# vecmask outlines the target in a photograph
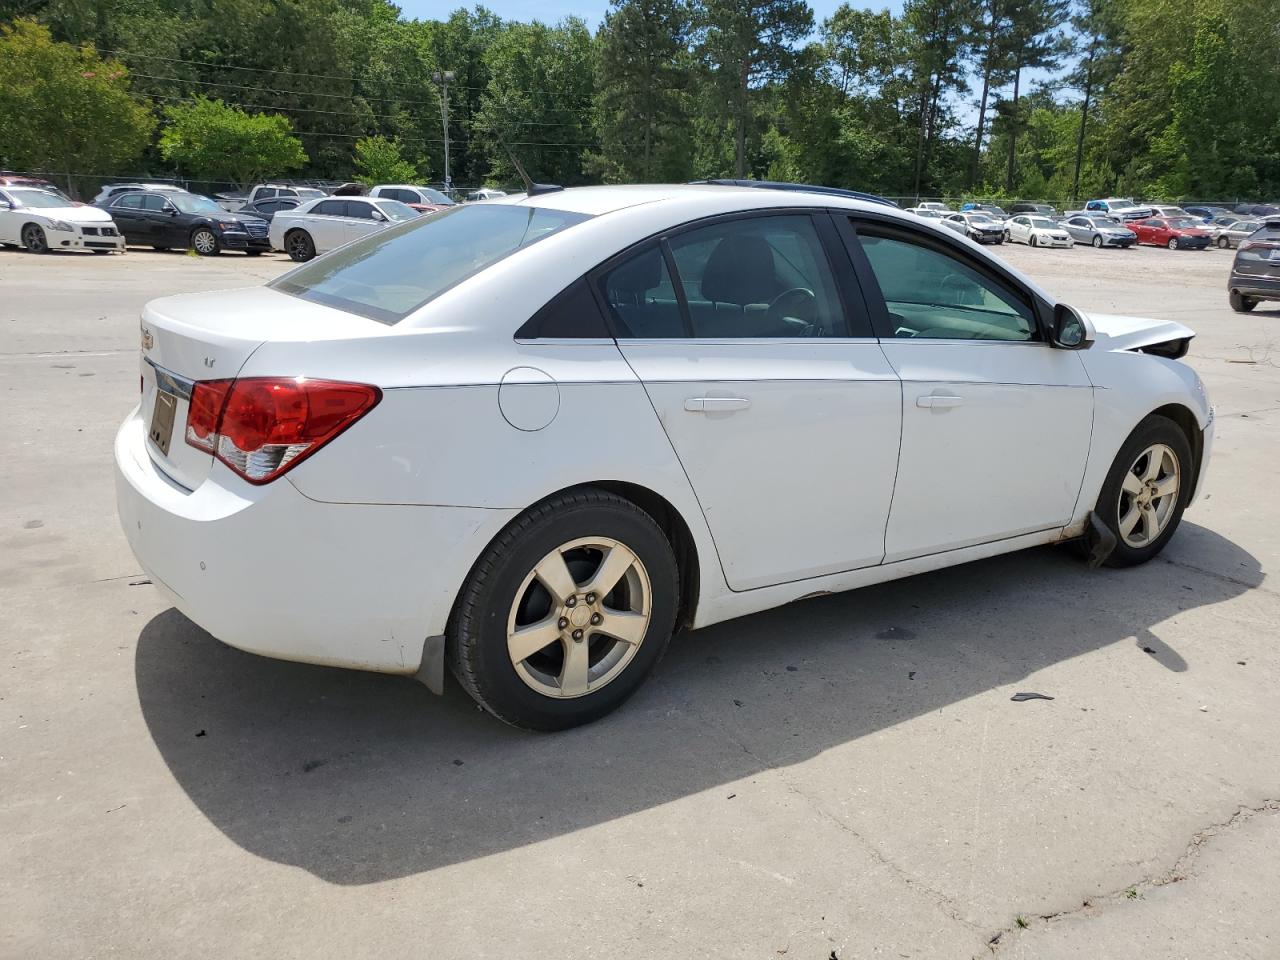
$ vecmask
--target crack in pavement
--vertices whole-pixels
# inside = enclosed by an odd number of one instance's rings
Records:
[[[763,772],[770,771],[776,774],[788,792],[799,798],[813,811],[840,830],[852,836],[875,862],[913,890],[928,896],[943,913],[951,919],[976,932],[982,930],[981,925],[963,915],[954,900],[943,892],[909,875],[906,870],[885,855],[856,830],[826,809],[818,798],[807,792],[785,773],[789,764],[781,761],[773,762],[757,753],[716,718],[707,716],[696,709],[691,702],[683,701],[684,709],[697,720],[713,728],[758,764]]]
[[[1080,906],[1038,916],[1038,922],[1047,925],[1078,917],[1094,917],[1110,906],[1121,905],[1137,897],[1143,889],[1153,889],[1182,881],[1194,875],[1193,868],[1204,845],[1224,832],[1235,829],[1259,816],[1280,813],[1280,799],[1264,799],[1260,804],[1250,807],[1241,805],[1228,820],[1212,824],[1193,834],[1184,851],[1164,873],[1144,878],[1107,893],[1082,900]],[[988,941],[987,946],[991,954],[996,954],[1007,936],[1023,929],[1030,929],[1032,925],[1020,915],[1013,922],[997,931]]]

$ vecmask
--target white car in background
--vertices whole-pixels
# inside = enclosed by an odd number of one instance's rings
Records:
[[[24,187],[2,187],[0,191],[0,244],[21,246],[33,253],[46,253],[52,250],[91,250],[96,253],[121,252],[125,251],[125,242],[110,214],[96,207],[71,202],[61,195],[38,188]]]
[[[1084,537],[1094,561],[1127,567],[1157,555],[1202,485],[1214,434],[1213,413],[1196,372],[1181,362],[1194,332],[1174,322],[1079,314],[976,245],[883,204],[827,195],[710,185],[575,188],[458,207],[390,227],[257,287],[153,300],[142,314],[142,398],[115,438],[117,499],[121,525],[140,564],[171,603],[217,638],[248,651],[287,659],[415,676],[439,693],[447,663],[462,686],[495,716],[524,727],[553,730],[596,719],[616,707],[646,679],[678,627],[702,627],[809,596],[862,586],[1042,544]]]
[[[1072,237],[1060,223],[1045,217],[1026,215],[1017,215],[1005,222],[1005,239],[1009,242],[1026,243],[1034,247],[1039,246],[1071,248],[1074,244]]]
[[[366,197],[325,197],[306,202],[290,210],[281,210],[272,217],[269,238],[273,248],[285,251],[294,261],[304,262],[320,254],[398,223],[416,218],[419,213],[398,200]]]

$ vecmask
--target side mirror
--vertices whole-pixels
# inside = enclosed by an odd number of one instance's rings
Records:
[[[1051,336],[1051,345],[1057,348],[1075,350],[1088,349],[1094,341],[1094,331],[1086,319],[1073,308],[1064,303],[1057,303],[1054,309]]]
[[[372,211],[372,218],[376,221],[385,221],[386,217],[378,210],[376,209]]]

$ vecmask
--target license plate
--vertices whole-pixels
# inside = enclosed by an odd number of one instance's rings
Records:
[[[155,406],[153,412],[149,434],[150,439],[159,449],[164,456],[168,455],[175,417],[177,398],[173,395],[157,389]]]

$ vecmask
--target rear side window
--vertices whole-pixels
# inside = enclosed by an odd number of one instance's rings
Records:
[[[581,278],[558,295],[525,324],[516,334],[516,339],[599,339],[611,337],[593,292],[586,278]]]
[[[519,205],[455,206],[430,217],[416,217],[371,235],[307,263],[272,282],[271,287],[285,293],[393,325],[450,288],[524,248],[590,218],[585,214]]]
[[[639,339],[663,339],[688,337],[680,306],[661,248],[655,243],[602,274],[600,283],[603,295],[619,337]]]
[[[116,207],[127,209],[140,209],[142,204],[142,196],[137,194],[126,194],[117,198],[112,205]]]
[[[344,200],[325,200],[315,205],[309,212],[319,215],[342,217],[347,215],[347,202]]]

